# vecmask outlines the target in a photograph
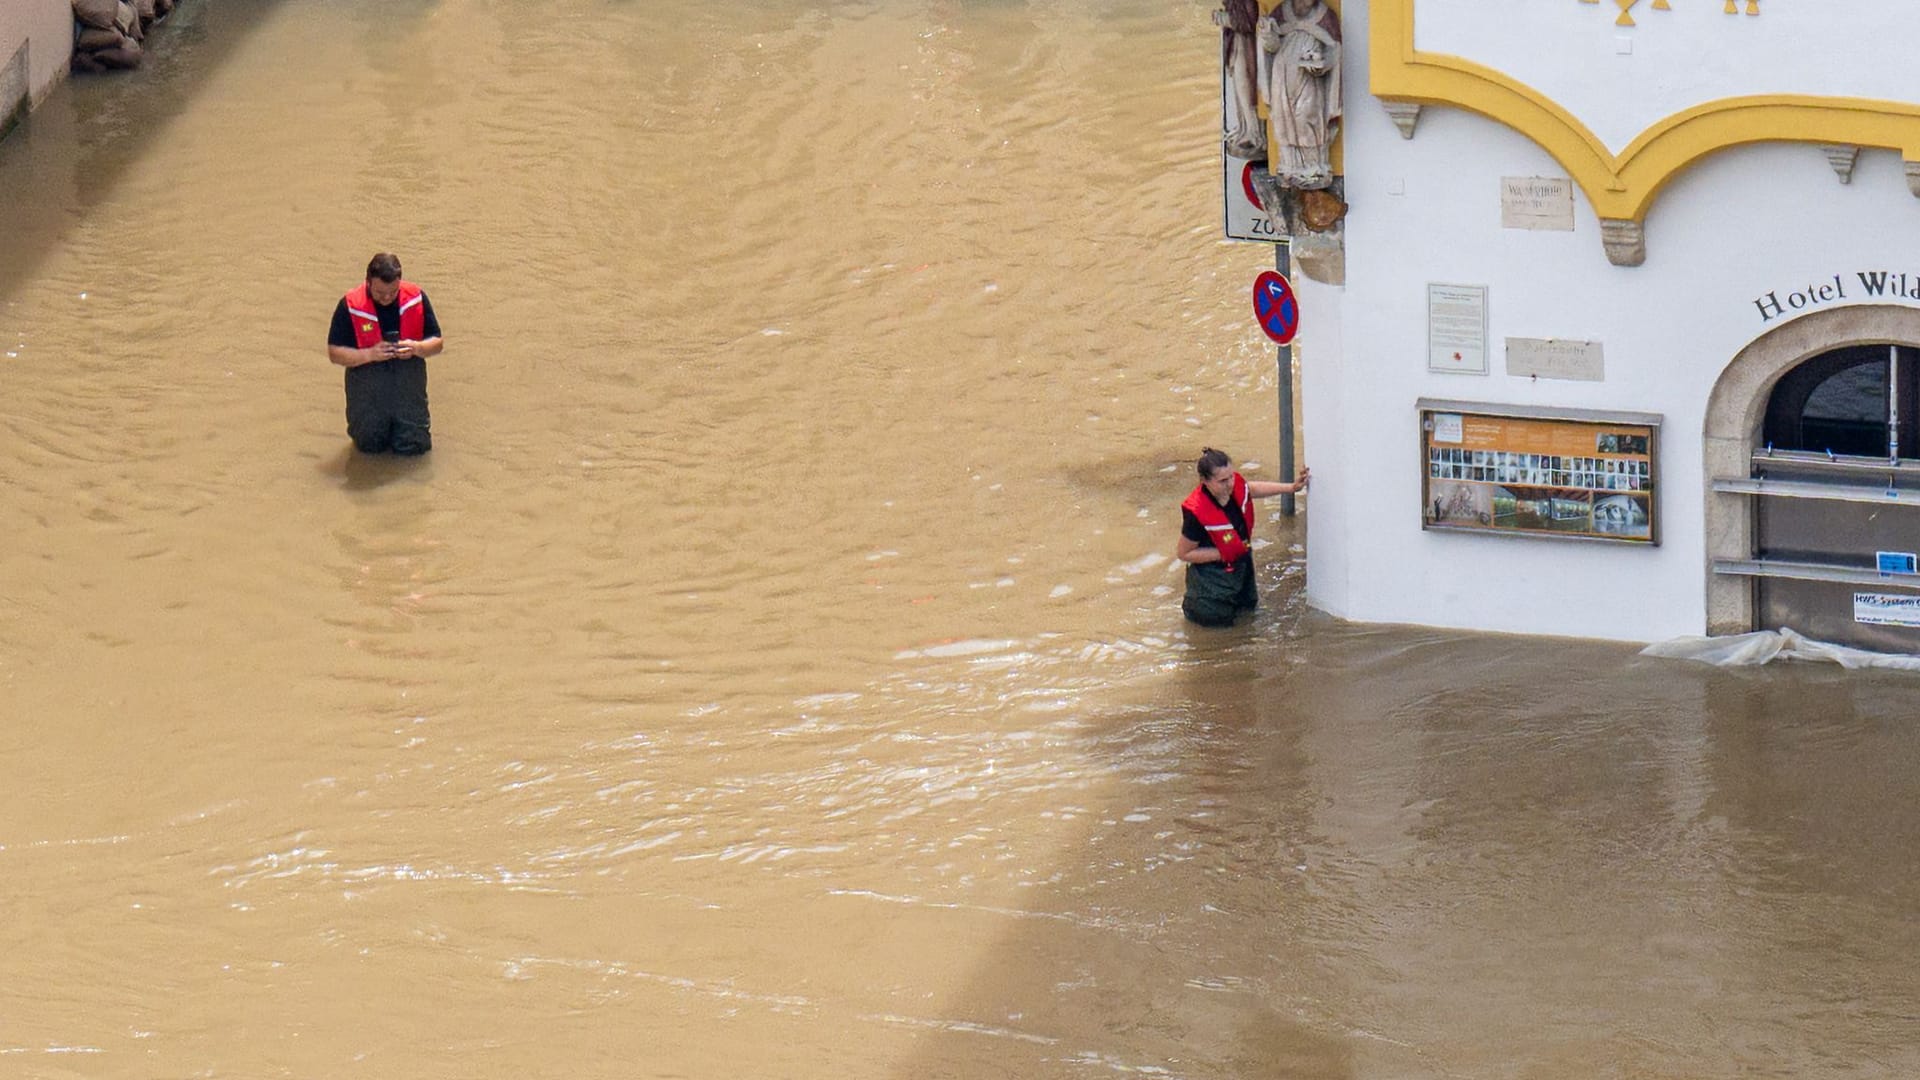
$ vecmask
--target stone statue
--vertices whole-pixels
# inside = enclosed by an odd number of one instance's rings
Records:
[[[1256,29],[1260,53],[1260,85],[1265,89],[1273,126],[1268,155],[1269,169],[1283,186],[1301,190],[1321,190],[1333,183],[1330,151],[1342,114],[1341,41],[1338,18],[1322,0],[1282,0],[1269,15],[1259,19]]]
[[[1227,156],[1247,160],[1260,160],[1266,156],[1267,140],[1265,125],[1257,112],[1261,94],[1259,86],[1259,61],[1256,30],[1260,17],[1257,0],[1221,0],[1222,8],[1213,12],[1213,22],[1222,29],[1222,69],[1226,87],[1223,146]]]

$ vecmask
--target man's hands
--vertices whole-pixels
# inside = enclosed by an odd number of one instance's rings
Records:
[[[435,337],[423,340],[403,340],[395,342],[381,342],[366,349],[328,345],[328,356],[333,363],[344,368],[351,368],[398,359],[431,357],[439,354],[443,347],[443,339]]]
[[[348,368],[358,367],[390,360],[407,358],[416,355],[415,350],[421,343],[411,341],[383,342],[364,349],[347,349],[330,347],[329,352],[335,363]]]

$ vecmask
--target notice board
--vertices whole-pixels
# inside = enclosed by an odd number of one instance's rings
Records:
[[[1418,403],[1421,431],[1423,529],[1610,542],[1650,546],[1659,544],[1658,479],[1660,417],[1653,414],[1596,412],[1568,409],[1534,409],[1472,403],[1423,400]]]

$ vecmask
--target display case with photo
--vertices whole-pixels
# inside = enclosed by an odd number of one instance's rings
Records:
[[[1422,529],[1471,531],[1520,536],[1538,536],[1645,545],[1659,544],[1659,518],[1655,492],[1661,417],[1651,414],[1596,413],[1582,410],[1504,406],[1459,402],[1420,401],[1423,460],[1429,463],[1423,479]],[[1434,440],[1438,431],[1449,441]]]

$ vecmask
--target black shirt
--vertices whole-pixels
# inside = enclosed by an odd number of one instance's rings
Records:
[[[1182,536],[1205,547],[1216,547],[1207,531],[1192,512],[1183,505],[1182,510],[1183,515]],[[1234,528],[1243,542],[1250,536],[1250,529],[1238,501],[1230,499],[1227,505],[1222,508],[1229,522]],[[1211,498],[1210,493],[1203,497]]]
[[[335,308],[328,336],[328,345],[349,348],[358,348],[358,342],[353,327],[353,320],[343,296]],[[389,305],[374,304],[374,311],[378,319],[383,334],[388,331],[398,331],[400,327],[398,303]],[[430,301],[423,292],[421,296],[424,324],[422,340],[441,337],[441,330]]]

